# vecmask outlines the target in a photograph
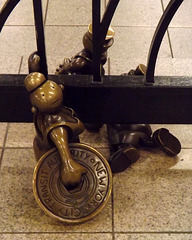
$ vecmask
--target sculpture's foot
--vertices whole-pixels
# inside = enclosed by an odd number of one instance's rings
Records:
[[[139,159],[140,155],[138,150],[132,146],[128,146],[120,149],[113,154],[110,158],[109,163],[111,167],[112,172],[114,173],[118,173],[122,172],[128,168],[131,164],[135,162]]]
[[[68,58],[64,58],[64,60],[62,64],[61,63],[57,69],[56,67],[56,72],[55,73],[56,75],[65,74],[69,74],[69,69],[71,64],[71,60]]]
[[[78,163],[73,160],[72,160],[67,167],[63,167],[63,165],[60,170],[60,175],[62,182],[66,188],[74,187],[80,183],[83,173],[84,175],[87,171],[87,169]]]
[[[165,152],[169,155],[174,156],[176,156],[181,150],[181,145],[179,140],[169,132],[170,131],[164,128],[162,128],[157,130],[156,130],[153,135],[152,139],[156,146],[159,147]]]

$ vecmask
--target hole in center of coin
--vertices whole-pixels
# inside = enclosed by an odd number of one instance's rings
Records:
[[[71,194],[73,194],[81,191],[85,180],[83,176],[82,176],[81,180],[77,185],[73,186],[69,186],[65,187],[67,191]]]

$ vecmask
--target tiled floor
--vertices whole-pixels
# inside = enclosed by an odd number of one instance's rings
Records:
[[[182,151],[176,158],[169,157],[157,149],[150,151],[146,149],[140,150],[141,156],[138,162],[122,173],[114,175],[112,197],[107,205],[101,213],[93,219],[83,224],[69,225],[56,221],[45,215],[43,211],[38,207],[33,196],[32,187],[33,170],[35,166],[34,156],[32,146],[33,138],[35,133],[33,124],[19,123],[0,123],[0,240],[7,240],[40,240],[44,239],[49,240],[67,239],[76,240],[133,240],[154,239],[187,240],[192,239],[192,125],[152,125],[153,130],[162,127],[166,127],[180,139],[182,146]],[[139,63],[146,63],[148,50],[153,33],[160,17],[169,0],[121,0],[112,23],[115,33],[115,42],[109,51],[108,56],[110,60],[106,66],[108,73],[117,75],[128,71]],[[54,73],[55,69],[64,57],[71,57],[82,49],[82,37],[91,21],[91,0],[43,0],[47,53],[49,73]],[[27,57],[36,49],[32,8],[32,1],[21,0],[7,21],[0,36],[0,50],[1,64],[0,73],[27,73]],[[156,71],[156,75],[192,75],[192,47],[191,43],[192,35],[192,7],[191,0],[185,0],[169,27],[169,34],[166,34],[160,50]],[[97,148],[107,159],[109,156],[107,136],[105,127],[98,133],[92,133],[85,131],[81,136],[81,141]],[[108,0],[102,0],[102,13]],[[0,0],[1,7],[5,0]]]

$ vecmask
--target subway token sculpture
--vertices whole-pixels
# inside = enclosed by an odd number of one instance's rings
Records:
[[[34,172],[34,179],[33,183],[35,198],[42,209],[51,216],[65,222],[83,222],[95,216],[106,204],[111,192],[112,184],[112,178],[110,168],[104,157],[97,151],[91,147],[84,144],[79,144],[79,135],[84,129],[83,123],[77,117],[73,110],[62,105],[63,99],[63,86],[59,85],[52,81],[46,79],[43,74],[37,72],[33,72],[26,77],[24,83],[26,88],[30,94],[30,100],[33,106],[32,110],[34,114],[34,122],[37,134],[34,140],[34,150],[36,159],[38,162]]]

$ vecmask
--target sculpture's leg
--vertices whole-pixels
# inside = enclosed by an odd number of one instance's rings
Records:
[[[148,142],[150,141],[152,132],[150,126],[147,124],[116,124],[112,125],[107,125],[107,129],[108,137],[109,142],[111,151],[111,155],[109,159],[109,162],[113,173],[116,173],[121,172],[127,169],[131,164],[136,162],[139,158],[140,156],[139,151],[135,148],[137,147],[142,143]]]
[[[140,155],[139,151],[133,146],[128,144],[124,144],[124,145],[125,146],[121,145],[115,147],[119,149],[118,150],[114,152],[112,150],[112,153],[109,159],[109,163],[112,171],[114,173],[118,173],[122,172],[127,169],[130,165],[134,163],[139,159]]]

